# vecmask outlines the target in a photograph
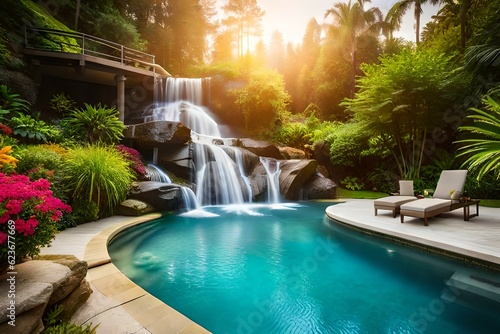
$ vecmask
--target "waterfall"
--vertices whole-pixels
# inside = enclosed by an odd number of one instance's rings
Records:
[[[152,181],[167,183],[171,183],[171,179],[169,177],[165,172],[155,165],[153,164],[148,164],[146,167],[147,177]]]
[[[196,196],[192,190],[190,188],[186,187],[182,187],[181,189],[182,193],[184,207],[188,209],[189,210],[198,209],[199,205]]]
[[[281,172],[280,167],[280,162],[273,158],[264,157],[260,157],[260,160],[266,170],[267,178],[268,201],[272,203],[280,203],[280,196],[279,177]]]
[[[195,182],[197,186],[196,194],[197,202],[203,205],[216,204],[229,204],[251,202],[253,196],[251,191],[250,182],[244,170],[243,158],[238,148],[227,146],[225,141],[221,137],[218,125],[206,107],[202,106],[203,97],[202,92],[202,79],[167,78],[165,85],[161,88],[157,95],[163,98],[163,102],[157,102],[152,114],[145,119],[145,122],[163,120],[181,122],[192,130],[191,137],[194,144],[195,153],[193,158],[196,172],[196,178]]]

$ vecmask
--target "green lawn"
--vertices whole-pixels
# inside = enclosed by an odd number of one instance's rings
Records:
[[[375,199],[387,196],[389,195],[387,193],[364,190],[357,191],[340,188],[338,188],[339,194],[339,198],[344,198],[365,199]]]

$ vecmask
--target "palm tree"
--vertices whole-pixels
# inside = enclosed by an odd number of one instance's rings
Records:
[[[444,21],[451,18],[460,22],[460,49],[463,54],[465,52],[467,35],[467,29],[469,12],[473,12],[476,6],[480,6],[484,0],[443,0],[444,6],[440,9],[435,17],[437,20]]]
[[[415,28],[416,32],[416,44],[418,44],[420,40],[420,17],[423,12],[422,7],[423,4],[428,3],[435,5],[440,3],[444,0],[403,0],[395,3],[389,11],[387,15],[386,21],[390,22],[399,29],[401,27],[402,19],[407,10],[413,5],[414,5]]]
[[[493,170],[500,178],[500,103],[493,97],[500,92],[500,87],[497,87],[483,98],[483,103],[486,110],[482,110],[474,108],[470,109],[476,113],[468,116],[467,118],[473,120],[474,124],[461,126],[458,131],[466,131],[470,133],[472,138],[464,139],[456,142],[464,145],[459,148],[460,153],[456,156],[468,156],[467,160],[464,162],[463,166],[468,166],[471,170],[476,171],[478,180]]]
[[[500,64],[500,23],[496,23],[493,27],[486,29],[482,34],[483,43],[478,45],[470,46],[465,56],[465,64],[464,68],[478,77],[490,77],[493,82],[500,76],[500,70],[498,65]]]
[[[333,8],[327,10],[324,17],[332,16],[334,21],[334,28],[338,29],[340,33],[340,37],[347,43],[350,50],[352,69],[351,96],[352,98],[354,94],[356,70],[357,71],[356,56],[358,40],[362,35],[370,33],[374,34],[378,34],[382,25],[383,17],[382,13],[378,7],[374,7],[364,11],[364,3],[371,3],[371,0],[358,0],[354,3],[350,0],[348,3],[335,3]]]

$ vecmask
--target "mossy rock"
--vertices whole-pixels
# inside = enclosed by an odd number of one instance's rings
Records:
[[[133,199],[127,199],[121,203],[118,212],[118,214],[126,216],[138,216],[153,212],[157,211],[151,206],[149,204],[142,201],[137,200]]]

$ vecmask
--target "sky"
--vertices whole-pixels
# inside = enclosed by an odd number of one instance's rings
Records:
[[[320,23],[332,23],[332,18],[328,17],[325,21],[324,15],[327,10],[333,7],[336,2],[348,2],[348,0],[337,1],[335,0],[257,0],[257,3],[266,13],[262,20],[262,24],[264,32],[264,42],[268,43],[271,35],[274,31],[278,31],[282,33],[285,43],[291,42],[297,44],[301,43],[308,22],[314,17]],[[394,34],[395,37],[402,37],[411,41],[415,40],[413,9],[412,7],[406,14],[403,22],[403,26],[400,31]],[[423,13],[421,17],[421,29],[423,28],[432,15],[436,14],[438,8],[427,4],[423,8]],[[379,7],[385,15],[387,12],[397,0],[372,0],[371,7]],[[224,5],[229,0],[217,0],[220,6]]]

